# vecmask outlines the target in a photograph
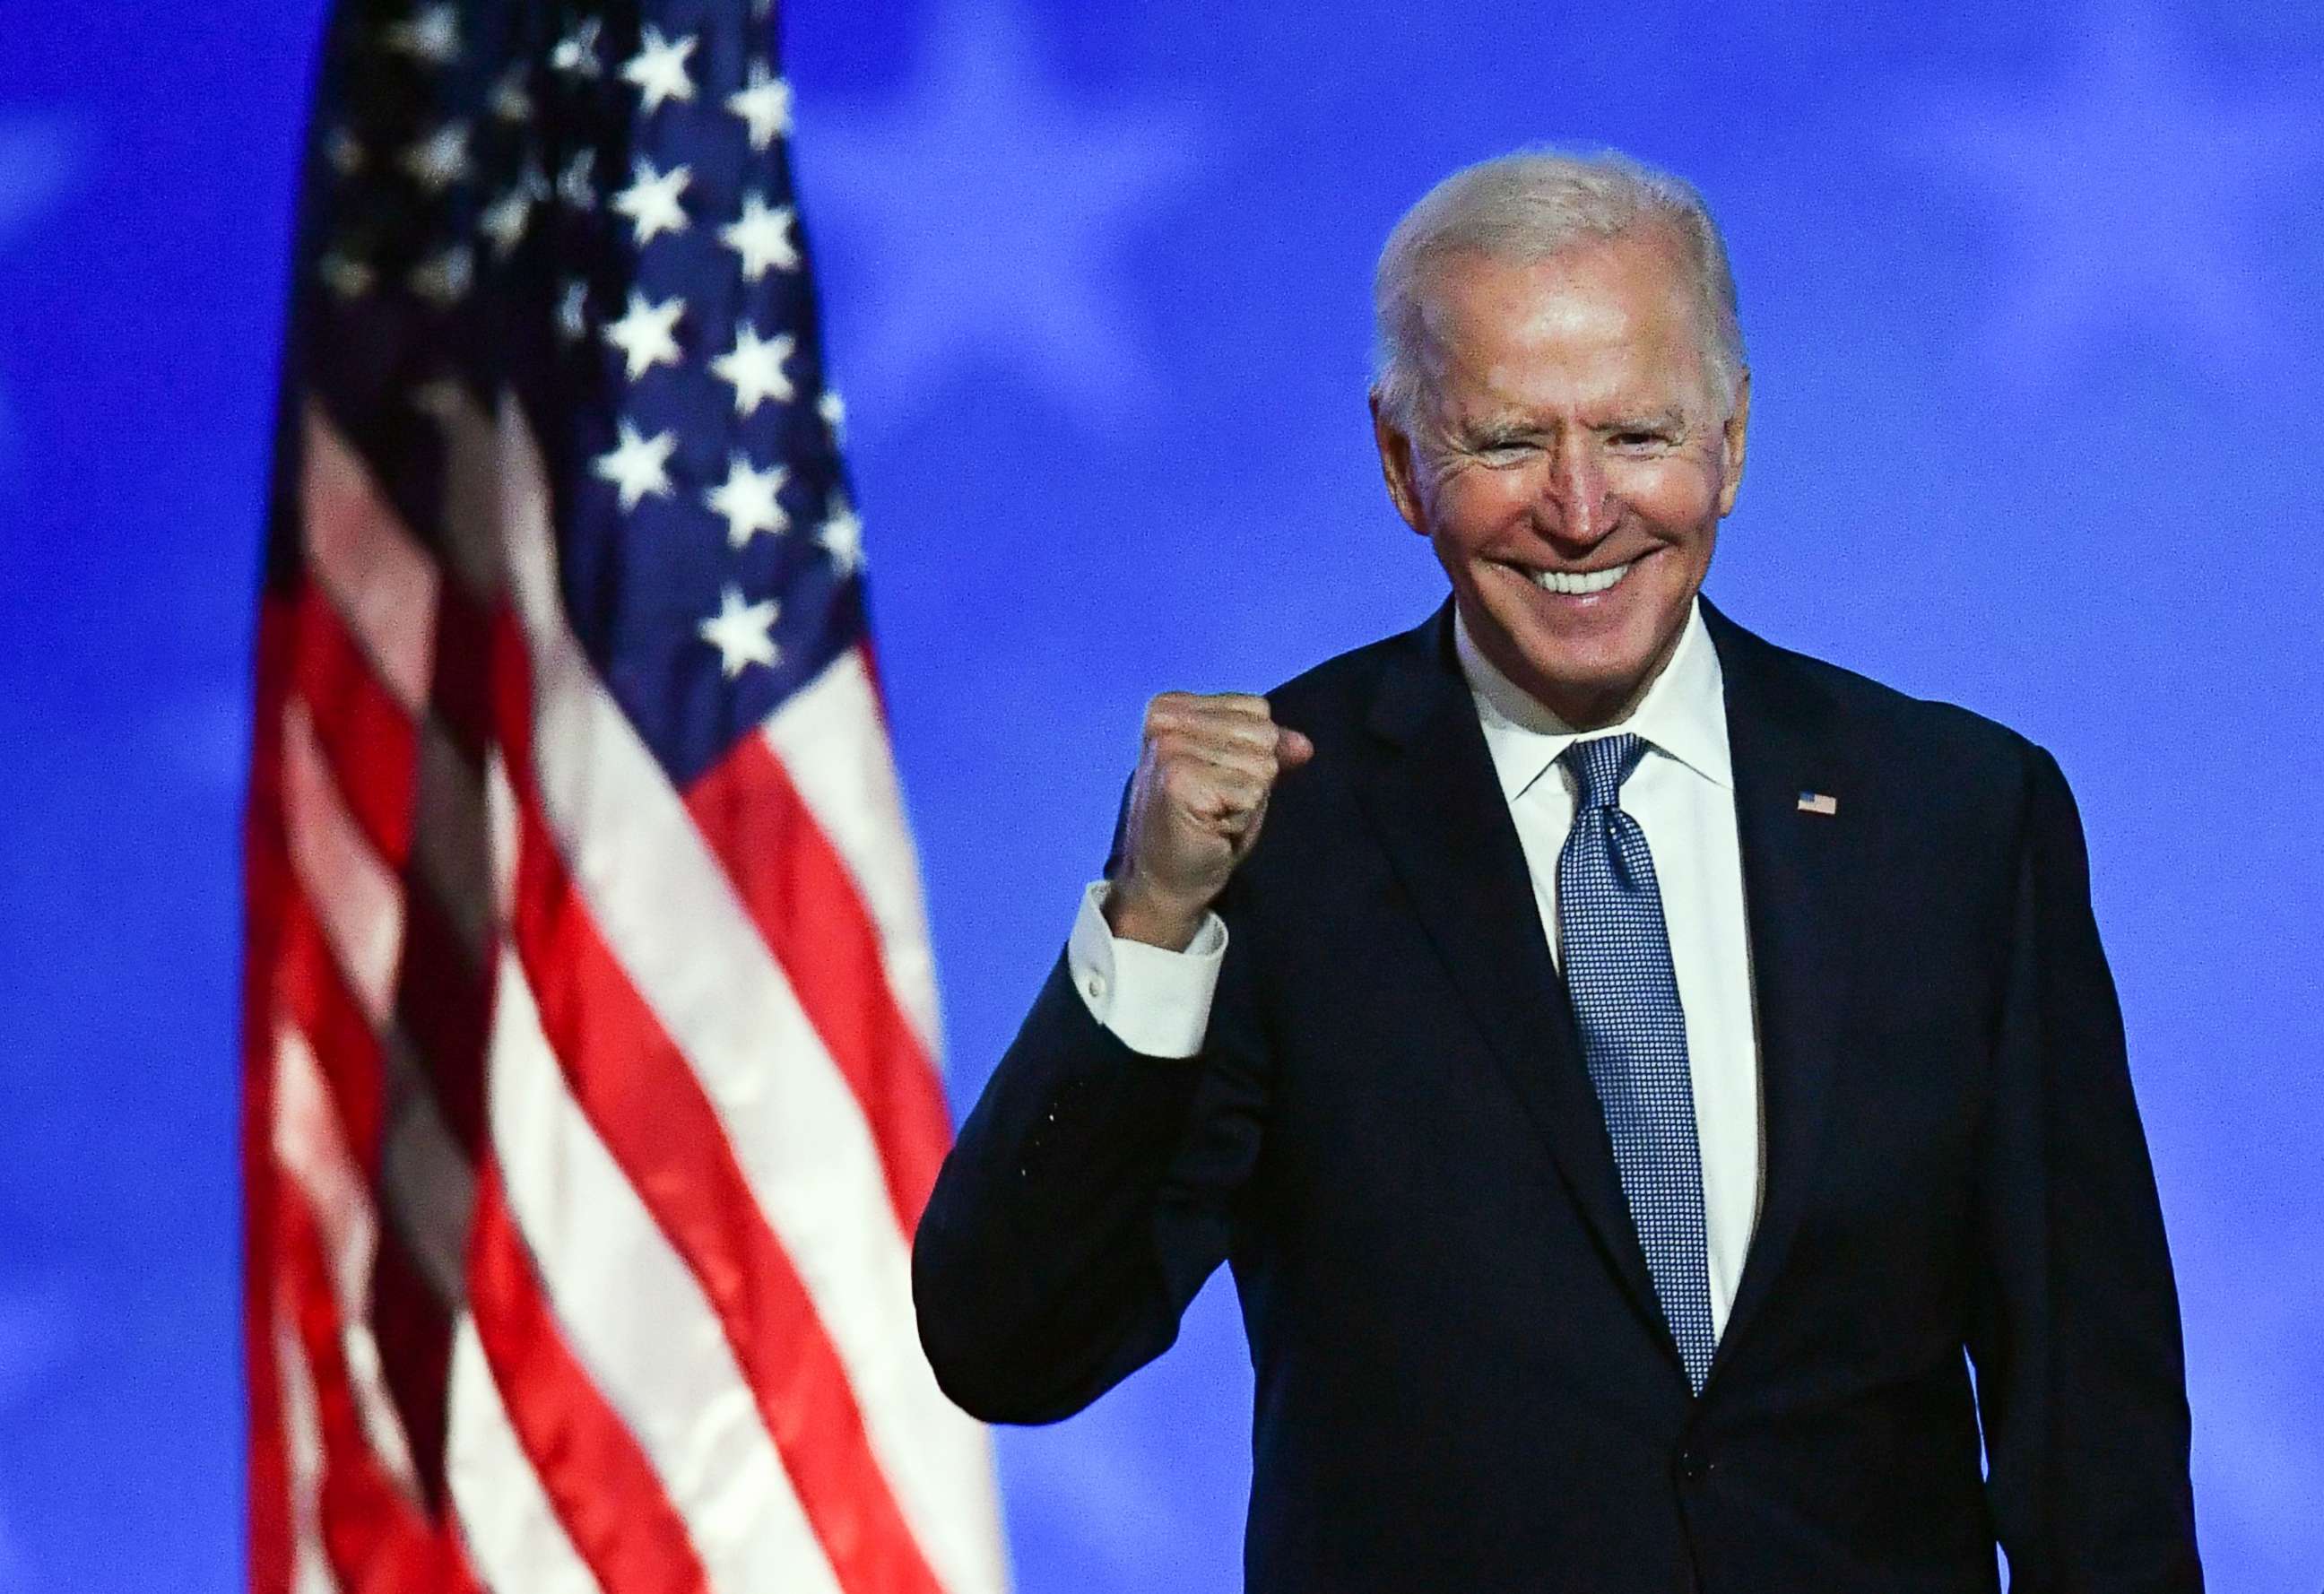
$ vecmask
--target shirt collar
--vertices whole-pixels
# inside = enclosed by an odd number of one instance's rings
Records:
[[[1697,601],[1693,603],[1674,655],[1631,715],[1615,728],[1640,735],[1657,751],[1675,760],[1721,788],[1732,789],[1732,769],[1724,709],[1723,675]],[[1460,664],[1469,683],[1505,799],[1512,803],[1547,771],[1569,744],[1600,732],[1577,732],[1506,677],[1480,652],[1455,609],[1455,643]]]

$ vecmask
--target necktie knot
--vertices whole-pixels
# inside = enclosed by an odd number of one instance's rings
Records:
[[[1620,788],[1642,760],[1648,745],[1644,739],[1633,733],[1583,740],[1569,745],[1558,759],[1572,771],[1579,788],[1578,812],[1585,813],[1600,808],[1618,806]]]

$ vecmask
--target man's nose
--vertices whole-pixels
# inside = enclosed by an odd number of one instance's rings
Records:
[[[1560,543],[1588,547],[1601,539],[1611,528],[1612,519],[1609,481],[1592,438],[1568,434],[1553,456],[1544,521],[1545,535]]]

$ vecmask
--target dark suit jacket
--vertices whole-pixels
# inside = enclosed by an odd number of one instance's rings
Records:
[[[1261,841],[1218,904],[1231,936],[1204,1052],[1193,1061],[1141,1057],[1093,1021],[1059,963],[961,1134],[917,1235],[914,1280],[922,1338],[944,1388],[985,1420],[1038,1424],[1070,1415],[1172,1343],[1183,1307],[1222,1258],[1232,1263],[1257,1376],[1247,1587],[1259,1591],[1587,1590],[1596,1594],[1994,1590],[1997,1539],[2019,1594],[2197,1590],[2181,1344],[2173,1282],[2113,988],[2092,918],[2080,819],[2052,758],[2006,728],[1772,646],[1704,605],[1725,680],[1761,1050],[1766,1171],[1761,1214],[1708,1386],[1692,1398],[1651,1285],[1508,812],[1441,613],[1424,627],[1331,660],[1271,695],[1277,717],[1314,740],[1316,758],[1278,787]],[[1803,791],[1836,797],[1836,815],[1800,812]]]

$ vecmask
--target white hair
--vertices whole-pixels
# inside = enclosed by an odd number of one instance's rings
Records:
[[[1421,358],[1428,335],[1426,295],[1431,273],[1447,257],[1468,253],[1519,264],[1548,260],[1586,243],[1611,238],[1643,226],[1666,226],[1679,242],[1696,297],[1706,369],[1730,403],[1747,371],[1734,284],[1724,241],[1699,192],[1686,180],[1609,149],[1586,154],[1533,147],[1468,166],[1440,180],[1399,219],[1381,250],[1374,280],[1375,338],[1372,394],[1397,426],[1409,428],[1426,382]]]

